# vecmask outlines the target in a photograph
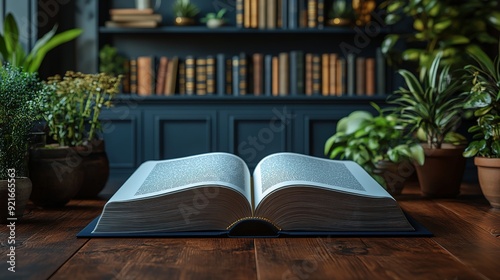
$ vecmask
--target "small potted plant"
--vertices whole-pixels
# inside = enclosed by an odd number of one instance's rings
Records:
[[[338,0],[334,1],[330,10],[328,14],[329,18],[328,23],[332,26],[342,26],[351,25],[353,22],[355,15],[354,17],[354,12],[351,6],[349,6],[346,0]]]
[[[89,74],[77,73],[68,71],[64,77],[56,76],[49,78],[47,84],[52,90],[43,96],[42,117],[45,121],[49,131],[49,135],[57,144],[31,149],[29,166],[33,184],[33,192],[31,198],[34,203],[41,206],[63,206],[76,195],[81,198],[95,197],[104,187],[109,175],[109,162],[106,155],[104,143],[99,134],[102,127],[99,117],[102,108],[111,105],[111,99],[118,91],[121,76],[117,77],[103,73],[95,74]]]
[[[372,114],[366,111],[354,111],[348,116],[341,119],[338,123],[336,133],[327,140],[325,144],[325,154],[331,158],[349,159],[358,163],[392,194],[400,194],[407,178],[413,173],[414,169],[411,162],[413,161],[422,166],[424,159],[424,153],[422,147],[411,138],[403,128],[399,120],[392,114],[387,114],[375,104],[372,104],[380,115],[374,117]]]
[[[405,81],[407,87],[395,91],[388,102],[397,105],[396,112],[410,130],[424,135],[426,142],[422,144],[425,152],[425,161],[424,165],[416,167],[422,194],[426,196],[443,197],[452,197],[458,195],[465,167],[465,160],[461,155],[465,147],[461,137],[453,141],[456,145],[447,143],[446,135],[460,135],[454,132],[460,124],[462,117],[462,108],[464,100],[462,84],[459,79],[452,79],[449,72],[450,66],[439,67],[442,55],[438,54],[433,61],[429,70],[422,74],[420,80],[412,73],[406,70],[399,70]]]
[[[197,6],[189,1],[190,0],[176,0],[176,1],[173,6],[174,13],[175,17],[175,25],[183,26],[187,25],[191,25],[195,24],[194,17],[199,14],[199,10]]]
[[[216,13],[208,13],[200,20],[203,24],[204,22],[208,28],[217,28],[223,25],[225,21],[224,20],[224,16],[226,12],[226,9],[222,8]]]
[[[474,141],[470,142],[463,155],[466,157],[475,157],[474,162],[478,169],[478,179],[483,193],[490,203],[493,208],[500,208],[500,61],[498,55],[494,62],[479,48],[475,46],[470,46],[467,51],[477,63],[477,65],[468,65],[464,68],[468,73],[466,80],[471,87],[464,105],[464,109],[473,110],[477,123],[469,129],[469,132],[474,134]]]
[[[32,189],[31,181],[28,177],[27,168],[27,157],[29,142],[29,134],[38,111],[41,92],[44,88],[36,73],[23,72],[22,69],[6,64],[0,68],[0,180],[0,221],[5,222],[7,218],[18,218],[22,216],[27,202],[30,196]],[[11,205],[12,212],[8,209]]]
[[[3,23],[4,29],[4,34],[0,34],[0,47],[2,60],[18,67],[23,67],[23,71],[32,72],[37,72],[46,54],[54,48],[77,37],[82,33],[82,29],[72,29],[56,34],[57,26],[54,26],[51,31],[42,36],[39,40],[35,42],[34,46],[31,50],[26,51],[19,40],[20,37],[17,23],[14,17],[11,13],[8,13]]]

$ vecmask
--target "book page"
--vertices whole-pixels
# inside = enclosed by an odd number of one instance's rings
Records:
[[[376,197],[391,197],[369,174],[358,165],[351,161],[340,161],[320,158],[304,155],[292,153],[278,153],[266,157],[260,161],[255,169],[254,173],[255,203],[256,207],[265,196],[281,188],[289,186],[310,186],[336,190],[340,192]]]
[[[169,160],[153,161],[149,161],[142,164],[113,196],[109,201],[122,201],[150,197],[167,193],[172,193],[192,187],[204,185],[224,186],[235,190],[243,195],[251,204],[250,175],[248,168],[242,159],[234,155],[227,153],[209,153],[205,154]]]

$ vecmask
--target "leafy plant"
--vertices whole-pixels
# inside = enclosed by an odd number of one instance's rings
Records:
[[[0,168],[0,179],[6,179],[7,175],[7,169],[16,169],[16,176],[26,176],[26,155],[28,150],[29,138],[29,134],[32,124],[36,117],[41,99],[40,97],[45,88],[38,78],[36,73],[23,72],[20,68],[7,64],[0,68]]]
[[[116,76],[125,74],[125,70],[124,65],[126,61],[126,58],[118,53],[118,49],[107,44],[100,49],[99,53],[99,57],[100,61],[99,66],[99,72],[105,73]]]
[[[349,6],[346,0],[337,0],[332,3],[332,4],[331,8],[328,14],[329,18],[332,19],[339,18],[353,20],[354,18],[354,12],[351,6]]]
[[[389,103],[398,105],[396,111],[408,127],[415,132],[419,130],[425,137],[429,148],[440,148],[445,141],[445,137],[451,132],[455,131],[461,120],[461,116],[464,97],[461,93],[463,91],[462,85],[458,79],[452,79],[450,75],[450,64],[440,68],[441,54],[438,54],[433,61],[429,71],[422,75],[420,80],[412,73],[406,70],[402,69],[398,71],[403,77],[406,83],[407,88],[402,87],[398,90],[394,92],[393,98],[389,99]]]
[[[98,137],[97,133],[101,131],[101,123],[98,118],[103,106],[110,107],[112,96],[118,93],[118,87],[120,83],[121,76],[116,77],[105,73],[93,74],[86,74],[68,71],[64,77],[57,75],[48,79],[48,84],[52,90],[43,96],[42,112],[41,116],[46,122],[49,129],[49,134],[62,146],[79,146]]]
[[[222,8],[216,13],[208,13],[201,19],[199,20],[203,23],[206,23],[208,20],[215,19],[223,20],[224,18],[225,12],[226,14],[226,9]]]
[[[66,42],[73,40],[81,34],[82,30],[80,29],[72,29],[56,34],[57,29],[57,25],[52,28],[52,30],[47,33],[35,42],[35,44],[30,51],[25,51],[19,40],[19,31],[18,26],[14,17],[11,13],[8,13],[3,23],[4,27],[3,34],[0,35],[0,51],[2,59],[2,62],[8,62],[12,65],[23,68],[24,71],[31,72],[37,72],[46,54],[54,48]]]
[[[465,70],[469,73],[465,80],[472,86],[465,102],[464,108],[473,110],[478,123],[470,128],[469,132],[474,134],[474,141],[470,142],[463,154],[466,157],[479,156],[493,158],[500,158],[500,61],[498,55],[493,62],[480,48],[474,46],[468,46],[467,51],[477,63],[477,65],[466,65]]]
[[[446,65],[454,64],[458,67],[462,67],[468,58],[465,52],[465,48],[470,45],[497,43],[497,38],[491,34],[490,29],[500,30],[500,16],[499,1],[477,0],[479,1],[455,0],[387,0],[379,6],[387,11],[385,23],[389,25],[401,25],[410,17],[413,21],[413,32],[405,34],[388,34],[382,44],[382,51],[390,56],[393,61],[400,59],[407,61],[417,61],[423,75],[429,69],[434,57],[440,52],[444,53],[442,63]],[[399,40],[412,44],[400,54],[394,47]]]
[[[338,158],[352,160],[358,163],[368,172],[381,183],[386,185],[382,177],[374,173],[377,162],[382,161],[386,161],[398,163],[404,160],[412,160],[422,165],[424,161],[424,155],[423,148],[410,137],[404,129],[399,119],[393,114],[387,114],[375,104],[371,104],[378,111],[379,115],[374,117],[368,111],[355,111],[346,117],[342,118],[338,123],[336,133],[326,141],[325,146],[324,153],[331,158]]]
[[[178,0],[174,3],[173,7],[174,13],[176,17],[181,17],[194,18],[199,12],[199,10],[197,6],[189,1],[190,0]]]

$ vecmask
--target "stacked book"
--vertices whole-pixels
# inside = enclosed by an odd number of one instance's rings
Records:
[[[156,27],[160,24],[162,20],[162,15],[154,13],[153,9],[109,9],[110,16],[110,20],[105,22],[105,27],[124,27],[147,28],[152,28]]]

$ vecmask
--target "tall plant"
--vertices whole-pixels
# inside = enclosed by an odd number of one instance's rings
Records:
[[[463,91],[461,82],[457,79],[452,79],[450,73],[450,64],[440,68],[441,54],[438,54],[433,61],[429,70],[425,75],[421,75],[420,81],[412,72],[403,69],[398,71],[403,77],[406,83],[407,88],[401,87],[389,100],[390,103],[398,105],[397,110],[401,118],[406,124],[410,128],[415,132],[421,129],[425,135],[429,148],[440,148],[445,141],[445,136],[457,129],[461,120],[464,97],[461,93]]]
[[[14,17],[11,13],[8,13],[3,23],[4,27],[3,34],[0,34],[0,46],[1,62],[7,62],[18,67],[22,67],[24,71],[31,72],[37,72],[43,60],[48,52],[54,48],[66,42],[73,40],[81,34],[82,30],[80,29],[72,29],[56,34],[57,29],[57,25],[52,28],[52,30],[47,33],[34,43],[33,49],[25,51],[19,40],[19,31],[17,23]]]
[[[98,133],[101,129],[101,124],[99,117],[102,108],[105,106],[109,107],[113,96],[118,93],[121,76],[116,77],[105,73],[93,74],[86,74],[68,71],[63,78],[58,75],[49,78],[48,84],[53,90],[44,95],[44,101],[42,105],[42,117],[47,123],[51,135],[61,146],[78,146],[98,138]]]
[[[24,72],[20,68],[7,64],[0,68],[0,179],[6,179],[7,175],[7,169],[15,169],[17,176],[26,176],[26,157],[29,141],[29,133],[38,112],[41,93],[45,88],[41,82],[39,82],[37,74]]]

